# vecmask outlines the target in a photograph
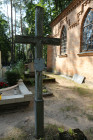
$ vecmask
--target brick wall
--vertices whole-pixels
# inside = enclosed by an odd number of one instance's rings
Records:
[[[53,37],[57,37],[60,38],[61,34],[62,27],[65,26],[67,30],[67,56],[63,55],[64,56],[60,56],[60,46],[52,47],[49,46],[47,50],[47,68],[50,69],[57,70],[55,71],[60,72],[63,74],[67,75],[72,76],[76,73],[80,75],[81,75],[85,76],[88,81],[93,81],[93,52],[92,52],[88,54],[79,55],[81,47],[81,43],[82,29],[82,22],[86,13],[87,12],[89,8],[93,8],[93,1],[87,0],[83,1],[78,7],[74,8],[73,11],[72,11],[63,18],[52,27]]]
[[[47,51],[47,56],[48,54],[47,61],[47,71],[51,71],[50,72],[53,70],[52,66],[53,67],[52,61],[53,57],[53,47],[52,46],[48,46]]]

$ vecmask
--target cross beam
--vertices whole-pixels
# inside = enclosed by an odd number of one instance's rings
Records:
[[[24,36],[16,35],[15,37],[15,41],[16,43],[27,44],[31,44],[31,43],[35,44],[39,42],[40,40],[42,44],[51,45],[60,45],[60,39],[59,38],[55,38],[43,37],[36,37],[28,36]]]
[[[35,44],[35,62],[34,60],[35,66],[35,134],[36,138],[40,138],[40,137],[44,136],[44,102],[42,96],[42,73],[44,66],[44,60],[42,58],[42,54],[43,44],[54,45],[60,45],[61,40],[57,38],[53,38],[43,37],[43,21],[44,9],[41,7],[37,6],[36,8],[35,17],[35,37],[27,36],[15,36],[15,43],[30,44],[32,43]]]

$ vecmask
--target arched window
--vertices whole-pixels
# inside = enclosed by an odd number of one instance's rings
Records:
[[[67,42],[67,32],[65,26],[64,26],[62,30],[61,39],[61,43],[60,52],[61,56],[62,54],[66,54],[66,50]]]
[[[85,18],[83,25],[82,32],[83,30],[82,37],[82,44],[81,45],[82,51],[91,51],[92,50],[93,52],[93,9],[90,9],[90,10]]]

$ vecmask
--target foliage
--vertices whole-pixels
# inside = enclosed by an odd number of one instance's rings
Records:
[[[31,78],[33,79],[30,79],[30,82],[33,87],[35,84],[35,79]]]
[[[0,89],[8,87],[8,84],[4,82],[0,82]]]
[[[42,92],[45,93],[48,91],[45,89],[44,88]]]
[[[65,132],[64,131],[64,129],[60,128],[58,128],[58,131],[61,133]]]
[[[11,70],[12,71],[7,71],[5,74],[6,79],[9,85],[12,86],[16,84],[17,84],[18,80],[20,79],[20,75],[17,71]]]
[[[9,30],[9,36],[12,36],[11,34],[13,34],[13,38],[14,40],[14,33],[15,35],[18,33],[27,35],[31,35],[34,36],[35,34],[35,8],[36,6],[40,6],[44,8],[45,13],[44,18],[44,27],[43,32],[44,30],[44,36],[50,35],[51,33],[51,29],[49,25],[52,20],[62,11],[69,5],[72,0],[24,0],[11,0],[13,4],[13,8],[14,8],[16,15],[15,13],[15,17],[16,18],[11,20],[11,18],[14,18],[9,16],[8,11],[9,9],[5,10],[8,12],[6,13],[7,17],[6,18],[8,22],[5,22],[4,17],[4,16],[0,11],[0,49],[2,52],[2,59],[4,62],[4,63],[8,60],[7,58],[9,57],[10,53],[10,42],[8,37],[6,33],[7,29]],[[13,60],[19,61],[17,60],[23,59],[23,61],[26,54],[27,57],[27,53],[25,53],[27,51],[24,51],[25,49],[25,45],[15,45],[14,47],[13,45],[13,50],[11,46],[11,49],[12,57],[17,57]],[[43,56],[47,61],[47,46],[44,46],[43,52]],[[32,43],[30,46],[30,48],[34,58],[35,51],[35,47]],[[10,27],[12,24],[10,24],[10,20],[15,22],[13,22],[13,27],[14,25],[15,27],[15,31],[13,28],[13,32],[10,33]],[[11,5],[10,0],[4,0],[5,4],[8,8],[9,5]],[[20,19],[18,20],[17,14],[21,15],[20,16]],[[0,9],[1,11],[1,7],[0,5]],[[3,25],[1,25],[2,22]],[[22,17],[24,17],[25,15],[25,18]],[[0,3],[1,5],[1,1]],[[3,22],[2,20],[3,18]],[[24,52],[25,54],[24,56]],[[25,14],[26,12],[26,15]],[[1,34],[2,33],[4,34]],[[12,52],[13,51],[15,52]]]
[[[20,60],[20,61],[13,65],[12,66],[12,70],[18,73],[19,73],[20,77],[20,78],[24,79],[24,64],[22,60]]]
[[[76,134],[70,127],[68,131],[71,136],[74,136]]]
[[[40,6],[44,8],[45,13],[44,14],[44,18],[43,35],[46,36],[51,34],[51,30],[50,25],[49,27],[51,21],[62,11],[65,9],[72,0],[64,0],[66,1],[61,0],[55,1],[57,0],[39,0],[36,5],[34,2],[30,3],[32,2],[28,2],[26,5],[27,9],[26,7],[26,13],[25,20],[28,24],[28,34],[34,36],[35,34],[35,8],[36,6]],[[48,63],[46,62],[47,60],[47,47],[46,44],[43,48],[43,56],[45,59],[45,63]],[[33,50],[35,49],[33,45],[30,46],[30,47],[32,51],[33,55],[35,51]]]
[[[8,37],[7,32],[8,25],[6,20],[4,20],[4,15],[0,15],[0,49],[2,53],[2,57],[3,63],[9,62],[8,61],[8,60],[10,49],[10,42]]]
[[[18,62],[17,63],[12,65],[11,68],[12,69],[10,69],[6,72],[5,77],[10,86],[15,85],[18,81],[20,78],[24,79],[24,64],[22,60]]]
[[[44,8],[45,8],[46,4],[44,4],[44,0],[40,0],[40,2],[36,5]]]
[[[70,3],[72,0],[52,0],[55,6],[56,11],[58,11],[58,14],[64,10]]]
[[[15,63],[16,63],[20,61],[26,61],[26,54],[24,52],[23,54],[22,45],[18,44],[17,44],[15,48]],[[24,47],[25,46],[23,46],[23,47]]]
[[[26,12],[25,20],[28,24],[28,34],[33,35],[34,37],[35,33],[35,6],[37,5],[28,3],[26,6],[27,7]]]

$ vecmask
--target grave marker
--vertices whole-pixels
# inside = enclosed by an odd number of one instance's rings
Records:
[[[82,84],[84,82],[85,78],[86,77],[76,74],[74,74],[72,80],[77,83],[80,84]]]
[[[60,45],[60,41],[61,42],[59,38],[53,38],[43,37],[43,19],[44,11],[42,7],[37,6],[36,8],[35,19],[35,37],[27,36],[15,36],[15,43],[30,44],[32,43],[35,44],[35,62],[34,60],[35,64],[35,134],[36,138],[39,138],[43,136],[44,134],[44,104],[42,96],[42,71],[44,68],[44,60],[42,58],[42,54],[43,44],[54,45]]]

